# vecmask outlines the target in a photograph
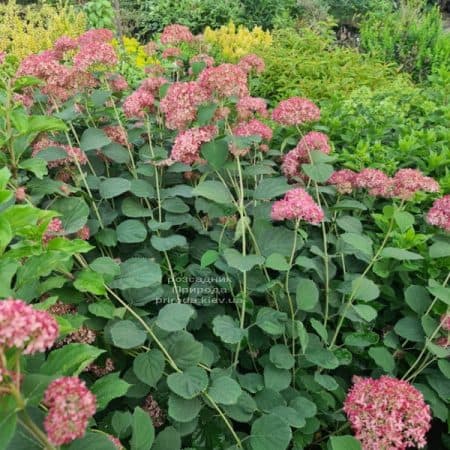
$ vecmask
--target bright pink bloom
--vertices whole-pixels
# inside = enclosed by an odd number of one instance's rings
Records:
[[[165,27],[162,33],[161,38],[161,43],[166,44],[177,44],[182,42],[186,42],[188,43],[194,41],[194,36],[191,32],[188,27],[181,25],[177,24],[173,24]]]
[[[43,352],[52,347],[59,334],[57,322],[47,311],[39,311],[34,309],[21,300],[6,299],[0,301],[0,347],[23,349],[23,354],[33,354],[37,352]]]
[[[355,185],[359,188],[367,189],[370,195],[376,196],[380,196],[384,197],[389,196],[392,181],[386,174],[381,171],[377,169],[366,168],[356,175],[355,181]]]
[[[437,192],[441,189],[439,185],[433,178],[424,176],[420,171],[413,169],[405,168],[407,169],[400,169],[395,175],[392,180],[391,191],[391,195],[405,200],[408,200],[412,198],[416,192],[420,191],[431,192]]]
[[[285,194],[284,198],[273,203],[272,208],[271,216],[273,220],[293,220],[297,219],[305,221],[312,224],[317,224],[324,220],[324,214],[320,206],[316,204],[312,197],[302,188],[297,188],[289,191]]]
[[[196,118],[198,107],[203,103],[207,102],[210,98],[208,91],[197,82],[194,81],[190,82],[176,82],[170,85],[165,96],[160,103],[160,109],[165,115],[167,127],[172,130],[176,129],[183,130]]]
[[[162,58],[166,58],[165,59],[178,57],[182,54],[180,49],[175,47],[169,47],[165,49],[162,54]]]
[[[259,74],[265,71],[265,64],[263,59],[258,56],[254,54],[249,54],[239,59],[238,66],[242,68],[247,74],[253,71]]]
[[[328,136],[323,133],[315,131],[311,131],[302,137],[297,146],[296,150],[301,161],[307,163],[311,163],[310,156],[310,152],[315,150],[316,151],[321,151],[322,153],[329,154],[331,150],[330,144],[329,143]]]
[[[217,128],[214,126],[205,126],[203,127],[189,129],[180,133],[175,139],[170,156],[172,160],[181,162],[190,165],[200,159],[200,148],[202,144],[211,141],[217,133]]]
[[[48,242],[57,235],[62,233],[64,231],[62,221],[58,218],[52,218],[43,236],[43,242],[46,243]]]
[[[298,97],[293,97],[283,101],[281,101],[272,113],[272,119],[277,122],[285,126],[299,125],[309,122],[320,120],[320,110],[314,103],[307,99]]]
[[[445,313],[447,314],[443,314],[441,317],[440,323],[443,330],[450,331],[450,313]]]
[[[153,106],[155,101],[154,96],[145,89],[139,88],[125,99],[122,107],[124,112],[125,116],[129,118],[141,118],[145,117],[145,114],[151,110]]]
[[[226,63],[215,67],[210,67],[203,70],[199,76],[198,81],[206,90],[220,98],[225,98],[233,96],[240,97],[248,96],[247,75],[245,71],[237,65]]]
[[[429,224],[436,226],[450,232],[450,194],[438,199],[434,201],[432,208],[428,212],[426,219]]]
[[[340,194],[344,194],[351,193],[355,187],[355,183],[357,175],[357,173],[349,169],[344,169],[335,171],[327,181],[327,184],[334,185],[336,189]]]
[[[267,117],[268,113],[267,108],[267,104],[265,100],[261,98],[257,98],[249,96],[239,98],[236,105],[236,109],[238,113],[238,117],[245,120],[251,118],[254,114],[258,114],[263,117]]]
[[[94,65],[115,66],[119,60],[113,46],[105,42],[93,41],[81,46],[79,52],[75,56],[73,60],[75,66],[84,71]]]
[[[126,130],[121,126],[119,125],[108,125],[103,128],[103,130],[108,138],[109,138],[114,142],[124,146],[128,146],[128,138]]]
[[[111,30],[107,29],[91,29],[79,36],[77,40],[79,45],[88,45],[93,42],[110,42],[114,38],[114,34]]]
[[[49,407],[49,411],[44,423],[44,427],[51,443],[58,446],[68,443],[84,435],[90,418],[95,414],[96,408],[96,401],[95,397],[87,388],[84,382],[76,377],[62,377],[52,382],[48,387],[44,395],[44,404]]]
[[[78,238],[86,241],[89,240],[90,236],[90,230],[88,226],[86,225],[85,225],[79,230],[78,230],[76,234]]]
[[[353,386],[349,392],[344,403],[344,410],[349,420],[357,438],[361,441],[363,450],[405,450],[410,447],[422,447],[426,445],[425,435],[430,428],[431,417],[429,406],[425,403],[422,393],[413,386],[407,382],[386,376],[376,379],[355,377]]]

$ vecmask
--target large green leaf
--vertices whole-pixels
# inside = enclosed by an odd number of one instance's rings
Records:
[[[106,407],[111,400],[124,396],[127,392],[130,386],[128,383],[120,378],[120,372],[115,372],[102,377],[97,380],[90,388],[92,392],[96,397],[97,411],[101,411]]]
[[[113,198],[118,196],[130,190],[131,184],[129,180],[122,178],[115,177],[111,177],[106,179],[102,181],[99,186],[99,191],[102,198],[107,199]]]
[[[224,315],[218,315],[213,320],[213,331],[215,335],[219,337],[224,342],[230,344],[236,344],[240,342],[246,335],[246,331],[240,328],[238,323],[230,316]]]
[[[157,383],[161,378],[163,374],[165,366],[165,361],[163,353],[157,349],[153,349],[145,353],[141,353],[133,360],[133,370],[138,379],[145,384],[152,386],[156,386]]]
[[[130,219],[122,222],[116,227],[117,237],[118,241],[124,243],[138,243],[142,242],[146,239],[147,235],[147,230],[144,224],[138,220]]]
[[[203,197],[218,203],[225,204],[231,204],[233,199],[232,195],[228,188],[218,181],[203,181],[196,186],[193,190],[193,195]]]
[[[259,255],[244,255],[236,250],[232,248],[227,248],[224,252],[224,257],[229,266],[237,269],[242,272],[250,271],[254,266],[263,264],[265,259]]]
[[[162,273],[159,265],[155,262],[146,258],[131,258],[120,264],[120,275],[114,280],[110,284],[111,287],[121,289],[141,288],[153,286],[160,284],[162,279]]]
[[[301,310],[305,311],[309,311],[313,310],[318,303],[319,299],[319,291],[315,282],[309,279],[300,278],[297,285],[296,292],[296,297],[297,307]]]
[[[135,323],[129,320],[123,320],[116,323],[110,328],[110,332],[112,341],[115,346],[124,349],[129,349],[138,347],[144,344],[147,338],[147,333],[143,330],[137,327]]]
[[[195,314],[195,310],[191,305],[180,303],[173,303],[164,306],[159,312],[156,323],[160,328],[166,331],[178,331],[184,329],[187,325],[190,320]]]
[[[269,200],[273,198],[277,197],[289,191],[292,187],[287,182],[286,177],[271,177],[269,178],[265,178],[259,183],[254,192],[253,196],[255,200]]]
[[[80,144],[80,148],[85,151],[94,150],[99,149],[111,143],[111,139],[107,136],[103,130],[94,128],[87,128],[83,133],[81,137]]]
[[[151,243],[154,248],[159,251],[168,251],[174,248],[179,247],[183,247],[187,246],[187,241],[185,237],[181,235],[175,234],[167,237],[161,237],[154,234],[151,238]]]
[[[153,424],[150,415],[140,407],[136,407],[133,414],[132,419],[131,425],[132,431],[132,435],[130,443],[130,450],[150,450],[153,444],[155,436],[155,432]]]
[[[288,447],[292,437],[291,429],[283,419],[273,413],[268,415],[264,415],[256,420],[253,424],[252,423],[250,441],[252,450],[286,450]]]
[[[221,376],[214,379],[208,391],[209,396],[218,403],[228,405],[236,404],[242,392],[240,385],[236,381],[229,377],[225,376]]]
[[[176,372],[171,374],[167,377],[167,383],[170,390],[181,397],[188,399],[194,398],[207,388],[208,384],[208,376],[205,370],[198,367],[191,367],[180,373]]]
[[[170,417],[178,422],[184,423],[189,422],[196,418],[198,415],[202,406],[201,402],[198,397],[191,399],[185,399],[175,394],[171,393],[169,396],[168,405],[168,413]]]
[[[361,450],[362,448],[360,443],[358,440],[351,436],[335,436],[337,437],[332,437],[330,438],[331,450]]]
[[[81,229],[86,224],[89,214],[89,207],[82,198],[74,197],[72,198],[61,198],[52,203],[51,209],[60,213],[63,226],[65,233],[74,233]]]

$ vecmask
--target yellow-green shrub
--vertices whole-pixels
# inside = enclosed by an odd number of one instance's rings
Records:
[[[256,47],[264,48],[269,47],[272,42],[272,37],[269,31],[264,31],[261,27],[256,26],[251,30],[243,26],[236,26],[232,21],[218,29],[214,30],[208,27],[204,30],[204,39],[209,43],[214,45],[219,51],[222,58],[227,61],[234,62],[243,56],[253,52]]]
[[[46,5],[33,5],[25,7],[17,4],[15,0],[8,0],[6,4],[0,4],[0,51],[6,51],[20,59],[32,54],[51,47],[52,43],[62,35],[73,37],[80,35],[86,29],[86,19],[84,13],[76,11],[73,6],[65,5],[56,6]]]

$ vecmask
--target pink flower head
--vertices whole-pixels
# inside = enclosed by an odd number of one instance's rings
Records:
[[[173,24],[165,27],[162,33],[161,38],[161,43],[166,44],[178,44],[184,42],[188,43],[193,41],[194,37],[188,27],[181,25],[177,24]]]
[[[324,214],[320,206],[316,204],[311,196],[302,188],[295,188],[286,193],[283,199],[273,202],[271,216],[273,220],[281,221],[282,220],[303,220],[312,224],[317,224],[324,220]]]
[[[144,50],[145,52],[148,56],[152,56],[156,54],[157,53],[157,49],[158,47],[156,42],[152,41],[150,41],[144,46]]]
[[[43,242],[46,243],[48,242],[57,235],[63,232],[64,231],[62,221],[58,218],[52,218],[43,236]]]
[[[66,51],[74,50],[78,48],[78,42],[74,39],[70,37],[66,36],[63,36],[56,40],[56,41],[53,47],[53,49],[62,57]]]
[[[234,136],[243,137],[258,136],[262,139],[269,141],[273,138],[272,137],[273,133],[271,128],[256,119],[253,119],[248,122],[240,122],[234,127],[232,131]],[[236,156],[242,156],[246,154],[250,149],[250,147],[243,148],[239,148],[231,143],[230,148],[230,152]]]
[[[153,95],[154,97],[158,97],[159,95],[159,91],[161,87],[169,82],[166,78],[162,77],[151,77],[144,80],[141,85],[141,88],[147,91]]]
[[[160,103],[160,109],[165,115],[167,127],[172,130],[177,129],[181,130],[187,128],[190,123],[195,120],[198,108],[201,104],[207,102],[210,98],[208,91],[201,85],[197,82],[193,81],[191,82],[176,82],[170,85],[165,96]]]
[[[85,225],[79,230],[78,230],[76,234],[78,238],[86,241],[89,240],[90,236],[90,230],[88,226],[86,225]]]
[[[278,105],[272,112],[272,119],[280,124],[288,126],[299,125],[309,122],[320,120],[320,109],[314,103],[307,99],[298,97],[293,97],[289,99],[281,101]]]
[[[367,189],[370,195],[376,196],[380,196],[384,197],[389,196],[390,189],[391,185],[391,180],[386,174],[381,171],[377,169],[366,168],[356,175],[355,182],[355,186],[359,188]]]
[[[259,74],[265,71],[265,64],[263,59],[258,56],[254,54],[249,54],[239,59],[238,66],[242,68],[247,74],[253,71]]]
[[[25,108],[29,109],[33,106],[34,102],[34,99],[32,95],[33,94],[27,93],[20,94],[16,93],[13,96],[13,100],[18,103],[21,103]]]
[[[450,232],[450,194],[438,199],[434,201],[432,208],[428,212],[426,219],[428,223],[435,226],[443,229]]]
[[[87,388],[84,382],[76,377],[62,377],[52,382],[48,387],[44,395],[44,404],[50,409],[44,423],[44,427],[50,442],[54,445],[59,446],[70,442],[84,435],[90,418],[95,414],[96,408],[96,401],[95,397]]]
[[[283,156],[282,162],[281,169],[284,175],[288,178],[293,178],[300,175],[300,165],[302,161],[298,152],[296,148],[290,150],[287,154]]]
[[[193,74],[192,67],[195,63],[204,63],[205,67],[211,67],[215,64],[214,58],[207,54],[197,54],[190,58],[189,63],[191,67],[189,70],[189,74],[191,75]]]
[[[429,406],[425,403],[422,393],[413,386],[407,382],[386,376],[376,379],[355,377],[354,384],[350,390],[344,403],[344,410],[356,435],[361,442],[364,450],[405,450],[411,447],[422,447],[426,445],[425,435],[430,428],[431,415]]]
[[[245,96],[240,98],[236,104],[236,108],[238,115],[239,119],[247,119],[251,118],[253,114],[258,114],[266,118],[268,114],[267,109],[267,102],[263,99],[249,96]]]
[[[79,36],[77,40],[80,46],[85,45],[89,45],[93,42],[105,42],[103,43],[110,42],[114,38],[114,34],[111,30],[107,29],[91,29]]]
[[[392,180],[391,191],[391,195],[405,200],[408,200],[412,198],[416,192],[420,191],[431,192],[438,192],[440,188],[438,183],[433,178],[424,176],[420,171],[413,169],[405,168],[407,169],[400,169],[395,175]]]
[[[169,47],[165,49],[162,54],[162,58],[166,58],[165,59],[178,57],[182,55],[182,53],[180,49],[176,47]]]
[[[66,153],[66,157],[48,162],[47,164],[49,168],[52,168],[69,165],[77,161],[81,165],[85,165],[87,162],[87,156],[80,148],[58,143],[50,140],[44,136],[34,143],[33,146],[32,156],[35,156],[45,149],[51,147],[55,147],[62,150]]]
[[[211,141],[217,133],[217,128],[214,126],[205,126],[203,127],[189,129],[180,133],[175,139],[170,156],[172,160],[181,162],[190,165],[200,159],[200,148],[202,144]]]
[[[331,150],[328,138],[328,136],[323,133],[315,131],[311,131],[302,137],[295,149],[298,153],[301,162],[307,163],[311,163],[310,156],[310,152],[315,150],[316,151],[321,151],[322,153],[329,154]]]
[[[18,187],[15,192],[15,195],[16,201],[21,202],[25,200],[26,198],[26,188],[22,186],[23,187]]]
[[[348,194],[352,192],[355,187],[355,183],[357,175],[357,173],[349,169],[344,169],[335,171],[327,181],[327,184],[334,185],[337,191],[341,194]]]
[[[247,74],[240,66],[233,64],[226,63],[215,67],[205,68],[200,75],[198,81],[206,90],[220,98],[225,98],[233,96],[239,97],[248,96]]]
[[[446,337],[441,337],[439,338],[435,341],[436,345],[437,345],[444,348],[445,349],[450,348],[450,336]]]
[[[441,327],[443,330],[450,331],[450,314],[448,311],[447,313],[442,315],[440,321]]]
[[[107,137],[111,139],[111,141],[112,141],[121,145],[126,146],[128,145],[128,138],[126,130],[120,125],[108,125],[103,128],[103,130]]]
[[[81,46],[79,52],[75,56],[73,60],[75,67],[76,67],[84,71],[94,65],[98,65],[113,66],[117,64],[118,58],[113,46],[105,42],[97,41],[92,41],[87,44]]]
[[[165,69],[162,65],[158,64],[152,64],[144,68],[145,73],[153,77],[156,77],[164,74],[165,70]]]
[[[118,74],[110,74],[109,79],[109,83],[111,88],[113,92],[121,92],[127,90],[129,86],[127,81],[126,80],[122,75]]]
[[[126,117],[131,118],[141,118],[145,117],[145,114],[151,110],[154,104],[155,99],[153,95],[143,88],[139,88],[126,98],[123,104],[123,110]]]
[[[21,300],[6,299],[0,301],[0,347],[15,348],[21,349],[24,354],[33,354],[37,352],[43,352],[52,347],[58,336],[58,326],[55,320],[48,312],[35,310],[30,306]]]

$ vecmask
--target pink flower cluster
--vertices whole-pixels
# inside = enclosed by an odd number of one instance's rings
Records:
[[[429,211],[426,218],[427,222],[432,225],[436,226],[450,232],[450,194],[438,199],[434,202],[432,207]]]
[[[188,27],[181,25],[177,24],[173,24],[165,27],[161,35],[160,41],[164,44],[178,44],[184,42],[188,43],[193,41],[194,37]]]
[[[68,155],[63,158],[50,161],[47,164],[49,168],[54,168],[62,166],[68,166],[76,161],[81,165],[85,165],[87,162],[87,157],[85,153],[79,148],[70,146],[71,145],[62,144],[52,141],[46,137],[42,137],[37,141],[33,144],[32,156],[36,156],[42,151],[50,147],[55,147],[64,151]]]
[[[254,54],[248,54],[240,59],[237,65],[243,69],[247,74],[253,71],[258,74],[264,72],[265,68],[265,63],[263,59],[258,56]]]
[[[251,118],[254,114],[258,114],[263,117],[268,117],[267,104],[264,99],[249,96],[245,96],[240,98],[236,104],[236,108],[239,118],[245,120]]]
[[[281,221],[282,220],[302,220],[312,224],[317,224],[324,220],[324,214],[320,206],[316,204],[312,197],[302,188],[298,188],[290,190],[286,193],[283,199],[274,202],[272,206],[271,216],[273,220]]]
[[[170,156],[172,160],[191,165],[200,159],[200,148],[202,144],[211,141],[217,133],[217,128],[214,126],[203,126],[205,127],[192,128],[181,132],[175,139]]]
[[[64,231],[62,221],[58,218],[52,218],[43,236],[43,242],[46,243],[48,242],[58,234],[63,232]]]
[[[200,74],[198,81],[201,86],[208,92],[220,98],[225,98],[233,96],[240,97],[248,96],[249,93],[247,83],[247,74],[240,66],[233,64],[225,63],[218,66],[205,68]]]
[[[215,64],[214,58],[207,54],[197,54],[190,58],[189,62],[190,66],[191,66],[196,63],[200,62],[205,64],[205,67],[211,67]]]
[[[176,47],[167,47],[163,52],[161,56],[165,59],[171,58],[175,58],[181,56],[181,54],[182,54],[180,49]]]
[[[14,348],[21,349],[24,354],[33,354],[37,352],[43,352],[53,346],[59,332],[57,323],[53,317],[46,311],[39,311],[34,309],[21,300],[8,299],[0,301],[0,347]]]
[[[310,163],[310,152],[315,150],[320,151],[326,154],[330,153],[331,149],[328,138],[328,136],[320,132],[312,131],[303,136],[296,147],[290,151],[284,156],[281,168],[286,177],[291,178],[296,176],[300,176],[300,168],[301,164]]]
[[[128,138],[126,130],[120,125],[108,125],[103,128],[103,130],[108,138],[112,141],[121,145],[126,146],[128,145]]]
[[[272,139],[273,133],[271,128],[256,119],[253,119],[248,122],[240,122],[234,127],[232,131],[234,136],[243,137],[258,136],[262,139],[269,141]],[[236,156],[242,156],[248,153],[251,147],[239,148],[236,145],[230,144],[230,152]]]
[[[166,124],[168,128],[173,130],[177,129],[182,130],[186,128],[196,117],[198,107],[203,103],[207,102],[210,98],[209,92],[202,85],[195,81],[189,82],[176,82],[170,85],[165,96],[160,103],[160,109],[165,114]]]
[[[441,323],[441,328],[446,331],[450,331],[450,313],[446,313],[441,316],[440,325]]]
[[[83,436],[85,432],[90,418],[95,414],[96,408],[96,401],[95,397],[87,388],[84,382],[76,377],[62,377],[52,382],[48,387],[44,395],[44,403],[49,409],[48,414],[45,419],[44,426],[50,443],[57,446],[63,445]]]
[[[78,238],[86,241],[89,240],[90,236],[90,230],[88,226],[86,225],[84,225],[81,229],[77,231],[76,235]]]
[[[344,410],[357,437],[362,443],[363,450],[405,450],[410,447],[422,447],[426,445],[425,435],[430,428],[431,415],[429,406],[425,402],[422,393],[407,382],[383,375],[380,379],[376,379],[355,377],[353,386],[349,392],[344,403]]]
[[[293,97],[289,99],[281,101],[278,105],[272,112],[272,119],[278,123],[288,126],[299,125],[309,122],[320,120],[320,109],[314,103],[307,99],[299,97]]]
[[[122,75],[118,74],[109,74],[108,79],[109,84],[113,92],[121,92],[127,90],[129,86],[128,87],[128,83],[126,80]]]
[[[433,178],[425,176],[419,171],[414,169],[401,169],[391,178],[378,169],[367,168],[358,173],[345,169],[334,172],[328,181],[328,184],[335,185],[339,193],[351,193],[353,189],[359,188],[367,190],[370,195],[388,198],[399,198],[403,200],[409,200],[413,197],[415,193],[420,191],[427,192],[439,192],[439,185]]]

